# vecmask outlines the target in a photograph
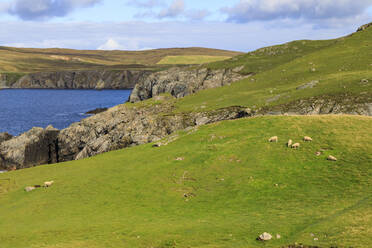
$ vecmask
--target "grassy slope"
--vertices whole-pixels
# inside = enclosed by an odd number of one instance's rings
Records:
[[[190,55],[186,56],[166,56],[156,64],[164,64],[169,65],[173,64],[178,65],[182,65],[189,64],[187,65],[209,63],[213,62],[226,60],[231,58],[232,57],[224,56],[217,56],[197,55]]]
[[[201,247],[277,247],[297,242],[327,247],[332,245],[360,247],[368,247],[372,242],[371,178],[372,120],[367,117],[333,116],[311,117],[263,117],[225,122],[203,127],[195,134],[181,134],[181,138],[172,144],[157,149],[147,145],[109,153],[89,159],[62,164],[45,166],[0,175],[0,179],[10,178],[10,184],[5,180],[0,180],[3,189],[10,190],[0,196],[0,243],[5,247]],[[245,73],[255,72],[255,76],[227,87],[203,91],[191,96],[175,101],[179,111],[194,111],[204,105],[203,110],[235,105],[250,106],[275,105],[311,96],[334,94],[372,95],[371,50],[372,28],[342,39],[326,41],[301,41],[264,49],[226,61],[214,63],[208,66],[212,68],[234,67],[245,64]],[[290,138],[298,142],[303,135],[311,135],[315,141],[304,145],[297,151],[285,148],[285,141]],[[23,191],[24,186],[41,183],[47,180],[55,180],[56,184],[48,190],[42,189],[28,194]],[[282,239],[263,244],[256,242],[255,237],[265,231],[281,235]],[[299,91],[294,88],[313,80],[321,81],[315,88]],[[279,134],[280,144],[268,144],[267,137]],[[329,153],[339,158],[339,162],[328,162],[325,158]],[[284,95],[278,100],[267,104],[267,99],[279,94]],[[197,195],[187,202],[183,196],[184,192]],[[313,154],[323,148],[326,152],[318,158]],[[370,80],[366,85],[359,82],[364,78]],[[184,157],[185,161],[174,161],[178,157]],[[320,241],[313,241],[312,232]]]
[[[200,92],[179,101],[178,106],[181,111],[192,111],[202,105],[209,109],[221,108],[234,105],[249,106],[257,106],[276,105],[293,101],[299,99],[324,95],[334,95],[347,93],[353,95],[364,95],[372,99],[372,27],[362,32],[359,32],[347,37],[328,41],[298,41],[279,46],[265,48],[245,55],[241,55],[226,61],[218,62],[206,66],[213,68],[219,68],[234,67],[244,65],[243,73],[256,73],[255,76],[229,86]],[[296,90],[297,87],[313,81],[319,81],[318,85],[312,89]],[[275,101],[266,101],[279,95],[279,99]],[[361,79],[368,79],[369,83],[361,83]]]
[[[23,72],[21,73],[31,72],[65,70],[90,70],[106,68],[111,69],[136,68],[153,68],[161,60],[167,56],[195,55],[218,56],[224,56],[231,57],[242,53],[222,50],[201,48],[183,48],[161,49],[141,51],[109,51],[60,49],[38,49],[20,48],[0,47],[0,72]]]
[[[372,161],[371,118],[344,116],[317,116],[313,117],[262,117],[229,121],[202,127],[195,133],[181,133],[179,139],[167,146],[156,148],[146,145],[109,153],[85,160],[56,165],[43,166],[0,175],[0,179],[10,178],[10,185],[1,184],[10,191],[0,196],[0,242],[2,248],[33,247],[75,247],[246,247],[276,247],[300,242],[327,247],[334,245],[342,246],[365,247],[372,243],[372,203],[371,192],[372,178],[371,167]],[[285,142],[290,138],[299,141],[305,134],[314,137],[314,142],[303,144],[299,150],[286,149]],[[30,193],[23,192],[23,188],[28,185],[39,184],[47,180],[55,180],[55,185],[49,189],[40,189]],[[265,244],[255,241],[256,236],[265,231],[282,235],[281,239],[271,241]],[[280,143],[268,143],[267,139],[273,135],[279,135]],[[339,162],[330,162],[325,159],[328,153],[338,157]],[[183,193],[192,193],[196,196],[185,201]],[[314,153],[322,149],[326,151],[318,158]],[[185,161],[176,161],[176,157],[184,157]],[[320,241],[313,241],[312,232]]]

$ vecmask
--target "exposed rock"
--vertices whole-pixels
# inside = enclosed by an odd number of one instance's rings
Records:
[[[12,88],[45,88],[68,89],[132,89],[137,83],[142,81],[153,72],[147,71],[123,70],[125,71],[71,71],[49,72],[34,73],[25,75],[15,82],[6,82],[6,85]]]
[[[257,239],[257,240],[264,241],[268,241],[272,239],[272,235],[266,232],[264,232],[264,233],[260,235]]]
[[[0,133],[0,144],[3,142],[7,141],[13,138],[13,136],[5,132],[6,133]]]
[[[296,88],[297,90],[301,90],[309,88],[312,88],[318,84],[319,82],[318,80],[314,80],[306,84],[300,86]]]
[[[172,68],[168,70],[155,73],[146,78],[145,80],[138,83],[135,87],[129,99],[130,102],[136,102],[145,100],[164,93],[169,93],[173,96],[179,98],[196,92],[200,90],[219,87],[229,84],[250,76],[238,74],[242,67],[238,68],[232,69],[210,70],[212,69],[202,68],[190,70],[183,68]]]
[[[370,24],[366,24],[358,28],[357,32],[363,31],[372,26],[372,23],[368,23]]]
[[[108,108],[98,108],[93,110],[92,110],[85,113],[85,114],[92,115],[93,115],[104,112],[108,110]]]
[[[372,116],[372,95],[368,94],[355,96],[353,95],[343,94],[341,95],[327,95],[298,100],[286,104],[280,105],[275,106],[265,107],[257,111],[260,114],[266,115],[267,113],[275,111],[280,111],[282,114],[287,113],[290,115],[302,115],[337,114],[348,114],[361,115]]]
[[[37,165],[50,163],[54,163],[58,162],[58,156],[57,151],[58,149],[56,140],[59,131],[50,126],[45,129],[39,128],[34,128],[27,132],[17,137],[11,139],[0,144],[0,168],[4,169],[9,170],[15,167],[17,169],[31,167]]]
[[[166,102],[161,104],[138,107],[134,107],[129,104],[119,105],[104,112],[88,118],[74,124],[60,132],[58,136],[58,151],[59,161],[65,161],[81,159],[102,153],[135,145],[156,142],[176,131],[197,125],[212,123],[217,121],[241,118],[248,115],[243,107],[232,107],[210,112],[205,112],[186,114],[171,114],[173,107],[170,103]],[[169,140],[162,142],[158,142],[158,146],[166,145],[173,140],[170,135]],[[198,120],[203,120],[202,123]]]

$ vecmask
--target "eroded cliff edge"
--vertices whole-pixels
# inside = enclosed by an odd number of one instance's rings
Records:
[[[33,73],[25,75],[16,80],[3,74],[0,78],[0,87],[7,88],[35,88],[42,89],[46,88],[51,89],[132,89],[136,84],[145,80],[153,72],[144,70],[130,70],[110,71],[104,70],[102,71],[70,71],[48,72]]]

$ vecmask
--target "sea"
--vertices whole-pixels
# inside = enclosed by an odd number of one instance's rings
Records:
[[[71,124],[89,116],[86,112],[99,108],[106,108],[127,102],[132,90],[88,90],[36,89],[2,89],[0,92],[0,132],[7,132],[12,135],[17,136],[29,130],[33,127],[40,127],[44,128],[51,124],[54,128],[62,129],[67,127]]]

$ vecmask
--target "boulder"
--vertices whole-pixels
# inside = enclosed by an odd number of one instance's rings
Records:
[[[0,144],[0,168],[3,169],[9,170],[13,168],[20,169],[42,164],[54,163],[58,162],[57,148],[57,136],[59,131],[51,126],[49,126],[45,129],[41,128],[34,128],[27,132],[17,137],[15,137]]]

